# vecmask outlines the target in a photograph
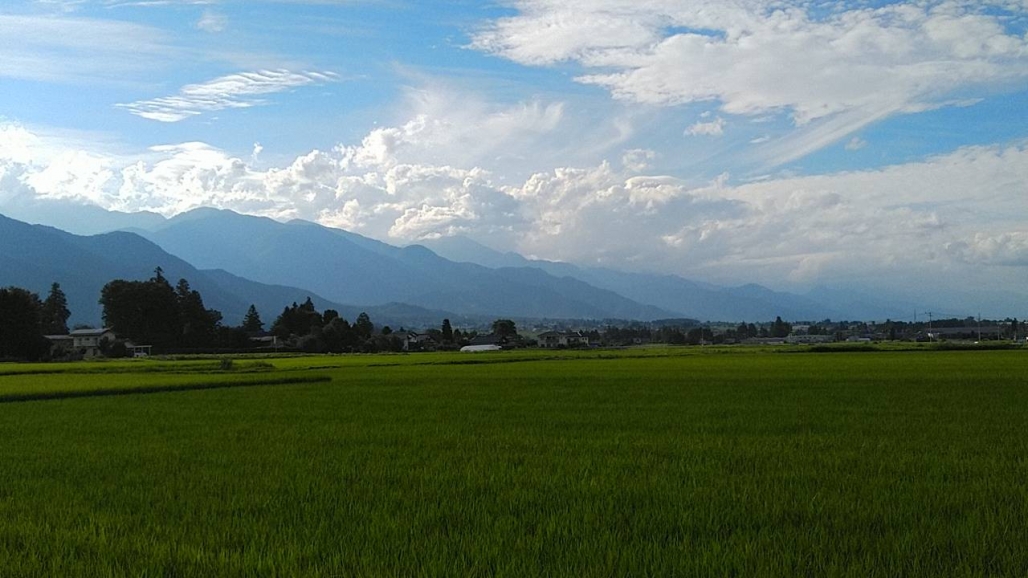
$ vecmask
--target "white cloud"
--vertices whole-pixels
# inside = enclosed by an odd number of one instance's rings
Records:
[[[352,163],[376,163],[390,158],[399,163],[413,163],[450,164],[458,166],[502,166],[506,168],[523,163],[525,154],[552,155],[565,152],[564,146],[570,147],[572,137],[557,128],[571,132],[572,128],[567,122],[564,102],[544,102],[536,100],[500,105],[484,101],[474,94],[432,82],[427,87],[407,90],[402,107],[404,117],[410,119],[397,126],[372,130],[353,154]],[[573,146],[581,150],[581,140],[575,140]]]
[[[635,120],[631,113],[602,109],[598,115],[580,100],[551,101],[534,98],[516,102],[494,102],[465,87],[457,86],[429,78],[422,87],[407,88],[394,114],[397,120],[370,131],[355,150],[349,162],[359,164],[384,162],[391,163],[479,167],[492,173],[506,184],[521,180],[537,171],[539,167],[557,164],[590,165],[615,155],[620,156],[635,133]]]
[[[985,264],[1018,267],[1028,267],[1028,230],[997,234],[977,233],[971,239],[952,242],[946,245],[946,250],[955,258],[970,264]]]
[[[204,113],[228,109],[247,108],[267,103],[260,96],[282,92],[302,86],[338,81],[339,76],[332,72],[293,72],[286,70],[261,70],[253,72],[245,72],[225,76],[203,83],[187,85],[181,89],[177,95],[116,105],[139,117],[162,122],[178,122]]]
[[[199,21],[197,22],[196,27],[204,32],[216,33],[224,31],[227,25],[228,21],[227,17],[223,14],[210,10],[204,10]]]
[[[23,127],[11,124],[0,125],[0,159],[15,163],[24,164],[30,163],[35,155],[35,149],[41,139]]]
[[[698,122],[689,127],[685,132],[687,135],[698,136],[713,136],[718,137],[723,136],[726,122],[723,118],[718,117],[714,120],[709,122]]]
[[[855,151],[860,150],[864,148],[869,144],[864,140],[858,137],[854,137],[846,144],[845,149],[848,151]]]
[[[884,109],[874,112],[867,110],[853,110],[837,114],[825,119],[801,127],[761,147],[754,156],[756,161],[766,168],[777,166],[800,159],[824,147],[839,141],[847,136],[889,116],[891,111]]]
[[[991,266],[1019,263],[1028,220],[1023,184],[1028,181],[1028,146],[971,147],[921,162],[875,170],[806,177],[769,179],[731,187],[723,177],[699,188],[670,177],[635,176],[603,164],[590,168],[562,168],[535,175],[519,185],[502,189],[517,201],[525,223],[517,227],[517,248],[524,253],[552,259],[678,273],[707,280],[734,283],[756,281],[782,286],[806,286],[824,279],[845,279],[916,285],[920,276],[931,273],[939,290],[959,285],[960,275],[978,275]],[[980,242],[972,252],[957,252],[958,244],[983,233],[1000,241]],[[1028,282],[1028,268],[1012,269],[1005,274]]]
[[[987,272],[1005,280],[1026,281],[1028,205],[1024,203],[1024,183],[1028,181],[1028,145],[969,147],[920,162],[874,170],[792,178],[771,178],[731,187],[726,175],[700,187],[669,176],[643,174],[653,151],[628,150],[619,168],[608,164],[553,168],[509,185],[489,170],[417,159],[437,143],[457,143],[430,118],[418,118],[402,126],[375,130],[359,144],[300,155],[291,164],[264,169],[202,142],[153,147],[132,161],[76,148],[57,150],[26,129],[0,125],[0,179],[7,196],[21,194],[89,202],[120,211],[153,210],[169,215],[200,206],[213,206],[283,219],[303,218],[400,243],[462,233],[543,258],[676,273],[716,282],[760,282],[778,286],[811,284],[821,279],[886,279],[909,284],[929,272],[940,286]]]
[[[493,21],[473,36],[472,47],[527,65],[542,66],[571,61],[583,69],[577,81],[604,87],[618,100],[660,105],[717,101],[723,113],[758,116],[788,111],[797,126],[819,124],[820,119],[833,119],[830,126],[787,141],[768,159],[789,161],[829,144],[868,124],[892,115],[926,110],[951,101],[951,95],[987,94],[997,86],[1017,86],[1028,80],[1028,38],[1007,28],[1002,13],[984,9],[986,4],[1001,5],[1023,18],[1028,11],[1021,3],[942,0],[914,3],[890,3],[876,7],[838,3],[811,3],[800,0],[756,0],[741,2],[706,0],[514,0],[516,14]]]
[[[640,173],[649,169],[653,161],[657,159],[659,155],[655,151],[647,149],[633,149],[625,152],[622,157],[622,165],[629,173]]]

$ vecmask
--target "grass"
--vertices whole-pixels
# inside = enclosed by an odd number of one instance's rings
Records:
[[[1028,381],[1023,351],[933,351],[778,355],[732,350],[723,355],[655,349],[603,352],[302,357],[263,360],[275,368],[256,376],[148,373],[70,374],[85,387],[114,382],[329,376],[331,383],[0,404],[0,575],[293,576],[469,575],[1028,576],[1028,433]],[[69,375],[0,376],[0,392],[52,386]]]

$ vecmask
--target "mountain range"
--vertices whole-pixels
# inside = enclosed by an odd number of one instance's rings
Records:
[[[673,316],[673,312],[635,302],[612,291],[600,289],[573,278],[553,276],[537,268],[507,268],[493,269],[475,264],[450,261],[421,246],[396,247],[344,231],[301,221],[287,223],[212,209],[200,209],[173,218],[157,230],[140,233],[169,252],[205,269],[219,269],[263,283],[303,286],[336,302],[378,305],[395,302],[471,315],[548,318],[592,318],[653,319]]]
[[[553,275],[572,277],[598,287],[613,291],[636,301],[675,311],[676,315],[704,320],[749,321],[771,319],[777,316],[795,320],[904,318],[915,308],[915,304],[899,299],[883,299],[855,289],[841,290],[818,286],[805,295],[777,291],[755,284],[727,287],[689,280],[675,275],[624,272],[607,268],[581,267],[568,263],[529,259],[517,253],[497,251],[465,237],[455,236],[422,242],[426,246],[442,256],[455,261],[471,262],[489,267],[532,267],[541,269]]]
[[[201,271],[185,261],[170,254],[151,242],[134,233],[120,231],[91,236],[78,236],[50,227],[26,224],[0,215],[0,286],[17,286],[27,288],[45,297],[52,282],[59,282],[68,299],[72,324],[100,325],[102,309],[99,303],[101,288],[112,279],[143,280],[153,276],[157,266],[172,283],[183,277],[202,295],[206,306],[221,311],[226,323],[234,325],[241,322],[250,304],[255,304],[268,325],[283,308],[294,302],[301,302],[310,297],[319,310],[335,309],[351,321],[363,310],[378,323],[399,326],[405,323],[433,323],[450,314],[396,303],[369,308],[336,303],[308,290],[294,287],[258,283],[218,270]]]
[[[495,318],[652,320],[683,317],[719,321],[764,321],[779,316],[792,320],[903,318],[914,308],[905,302],[885,302],[857,291],[845,293],[821,287],[805,295],[774,291],[756,284],[727,288],[689,280],[678,276],[627,272],[526,258],[518,254],[498,252],[467,238],[453,237],[400,248],[347,231],[298,220],[287,223],[204,207],[167,219],[151,213],[134,214],[101,212],[91,225],[75,227],[81,232],[94,232],[110,225],[124,230],[79,236],[50,227],[26,224],[0,215],[0,285],[20,285],[45,295],[51,281],[59,281],[68,295],[75,322],[99,323],[99,289],[113,278],[146,279],[158,265],[169,279],[185,278],[204,296],[206,304],[223,312],[227,323],[237,323],[252,302],[269,322],[288,304],[311,297],[319,309],[333,308],[349,319],[366,310],[376,322],[410,326],[435,326],[443,318],[477,324]]]

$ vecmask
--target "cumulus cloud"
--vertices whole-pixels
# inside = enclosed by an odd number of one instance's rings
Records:
[[[714,136],[716,137],[723,136],[726,122],[723,118],[718,117],[714,120],[709,122],[698,122],[689,127],[686,131],[686,135],[699,136]]]
[[[969,264],[985,264],[1015,267],[1028,267],[1028,231],[1017,231],[1015,232],[998,234],[978,233],[968,240],[959,240],[947,244],[946,249],[953,257]]]
[[[177,95],[116,105],[135,115],[151,120],[163,122],[178,122],[204,113],[228,109],[247,108],[267,103],[261,96],[282,92],[304,86],[338,81],[339,76],[332,72],[296,72],[281,69],[239,73],[225,76],[203,83],[187,85],[181,89]]]
[[[18,125],[0,125],[0,158],[8,162],[23,164],[29,163],[36,155],[35,149],[38,145],[40,139],[30,131]]]
[[[755,116],[788,111],[798,126],[841,115],[847,120],[805,140],[798,148],[818,148],[870,123],[893,114],[922,111],[945,103],[951,94],[987,93],[996,86],[1014,85],[1028,80],[1028,37],[1008,27],[1004,10],[1023,18],[1028,11],[1022,3],[940,0],[918,3],[855,4],[768,0],[725,2],[718,0],[514,0],[515,15],[497,19],[476,32],[470,46],[526,65],[543,66],[569,61],[582,67],[577,81],[607,88],[616,99],[662,106],[716,100],[723,113]]]
[[[565,152],[581,149],[581,140],[569,134],[575,127],[566,122],[566,106],[562,101],[546,102],[535,100],[500,105],[485,101],[471,93],[431,81],[427,87],[406,90],[402,106],[407,121],[394,126],[376,129],[370,132],[350,161],[358,164],[383,162],[446,164],[461,166],[501,166],[508,170],[524,163],[526,155],[563,156]]]

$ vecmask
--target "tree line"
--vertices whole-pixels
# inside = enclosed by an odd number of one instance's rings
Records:
[[[311,299],[285,307],[267,330],[254,304],[250,306],[239,326],[226,325],[220,312],[206,306],[200,293],[192,288],[187,279],[181,279],[173,286],[158,266],[152,278],[142,281],[112,280],[101,289],[100,299],[104,326],[112,330],[118,338],[114,342],[100,344],[104,354],[111,357],[127,356],[126,342],[151,346],[154,353],[190,353],[255,350],[263,347],[317,353],[400,351],[411,345],[413,350],[426,347],[425,343],[407,344],[404,329],[394,332],[389,326],[377,327],[363,311],[351,323],[331,308],[319,313]],[[65,295],[56,281],[45,300],[25,289],[14,287],[0,289],[0,359],[41,360],[53,356],[51,344],[44,336],[69,334],[67,322],[71,315]],[[779,318],[767,325],[740,324],[737,329],[715,335],[708,326],[613,327],[586,333],[593,344],[626,345],[634,343],[700,344],[722,341],[726,338],[775,337],[788,335],[792,327]],[[479,334],[475,331],[462,332],[445,319],[439,329],[429,329],[424,332],[430,340],[426,348],[445,350],[467,345]],[[533,341],[519,337],[513,320],[497,319],[491,326],[492,333],[517,346],[531,345]],[[260,345],[255,347],[254,338],[262,338]]]
[[[360,313],[352,324],[331,308],[319,313],[309,297],[303,304],[294,303],[284,309],[271,327],[270,333],[287,346],[307,353],[370,353],[387,351],[454,350],[468,344],[479,335],[477,331],[463,331],[453,328],[449,319],[444,319],[439,328],[429,328],[423,332],[428,341],[407,342],[408,332],[402,328],[394,330],[387,325],[378,328],[365,312]],[[498,319],[492,323],[492,333],[503,338],[512,345],[525,345],[520,341],[514,321],[507,319]]]
[[[674,345],[718,344],[739,341],[751,338],[783,338],[791,334],[793,327],[778,316],[773,322],[759,325],[752,323],[741,323],[736,327],[715,332],[709,325],[699,325],[697,321],[681,324],[667,324],[654,327],[646,325],[631,325],[624,327],[609,325],[602,331],[596,330],[586,333],[591,343],[604,345],[623,346],[638,343],[656,343]]]
[[[119,339],[101,345],[105,355],[116,357],[128,354],[126,340],[138,345],[149,345],[155,353],[190,353],[255,350],[268,347],[316,353],[399,351],[411,345],[414,350],[426,347],[423,343],[409,344],[404,329],[394,332],[388,325],[378,328],[364,312],[351,322],[331,308],[319,313],[311,299],[285,307],[267,330],[255,306],[251,305],[239,326],[224,325],[222,313],[205,306],[202,296],[183,278],[173,286],[158,267],[151,278],[144,281],[112,280],[101,289],[100,300],[104,325],[115,333]],[[32,291],[17,287],[0,288],[0,360],[44,360],[54,357],[53,345],[45,336],[68,335],[70,314],[66,296],[56,281],[44,300]],[[584,332],[592,345],[629,345],[637,343],[662,343],[676,345],[731,343],[755,337],[787,337],[794,327],[778,317],[773,322],[760,324],[746,323],[716,332],[695,320],[684,320],[680,323],[634,324],[624,327],[611,326]],[[875,334],[887,339],[927,339],[928,324],[890,321],[877,325],[860,322],[833,322],[827,319],[804,327],[807,335],[833,335],[840,339],[851,334]],[[478,334],[454,329],[447,318],[440,328],[424,331],[430,339],[427,348],[445,350],[469,344]],[[934,327],[1003,327],[1002,337],[1014,338],[1026,332],[1015,318],[1002,321],[967,319],[936,319]],[[492,332],[516,346],[532,345],[532,340],[519,337],[513,320],[499,319],[492,324]]]
[[[391,351],[402,351],[404,344],[399,335],[394,335],[392,329],[387,326],[377,330],[367,313],[361,312],[352,323],[341,317],[337,310],[329,309],[319,313],[309,296],[304,303],[285,307],[271,327],[270,333],[283,344],[301,351],[312,353],[337,353]]]
[[[202,295],[183,278],[173,286],[158,267],[151,278],[143,281],[113,280],[104,285],[100,294],[103,324],[117,336],[116,340],[99,344],[105,355],[116,358],[128,354],[126,343],[151,346],[154,353],[188,353],[255,350],[254,338],[271,338],[271,346],[277,349],[328,352],[400,350],[403,342],[386,327],[377,332],[367,313],[361,313],[352,324],[341,318],[335,310],[318,313],[309,297],[302,305],[287,306],[272,325],[270,333],[264,333],[265,325],[255,305],[250,306],[239,326],[224,325],[222,312],[206,307]],[[69,335],[67,323],[71,316],[66,296],[55,281],[45,300],[27,289],[16,287],[0,288],[0,360],[39,361],[62,355],[74,359],[76,351],[56,353],[46,336]]]

